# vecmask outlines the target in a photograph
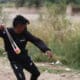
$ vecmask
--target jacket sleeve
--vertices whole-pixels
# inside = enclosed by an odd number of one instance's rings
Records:
[[[30,33],[28,33],[28,38],[30,42],[31,42],[38,47],[41,51],[45,53],[47,50],[50,50],[44,42],[40,39],[34,36]]]

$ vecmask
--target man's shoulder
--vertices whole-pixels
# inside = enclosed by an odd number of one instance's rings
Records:
[[[32,36],[31,32],[27,31],[26,30],[25,35],[27,38],[33,37]]]
[[[25,31],[25,34],[30,35],[31,33],[29,31]]]

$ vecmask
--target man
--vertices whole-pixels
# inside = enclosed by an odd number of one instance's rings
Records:
[[[10,62],[12,68],[17,78],[17,80],[25,80],[25,76],[23,70],[24,69],[25,69],[31,73],[31,79],[29,80],[37,80],[40,74],[39,70],[37,68],[31,59],[28,55],[28,52],[25,48],[28,41],[32,42],[32,43],[38,47],[41,51],[47,54],[50,59],[52,57],[52,53],[50,49],[46,46],[44,42],[38,38],[34,36],[29,32],[27,30],[27,25],[31,23],[27,20],[27,19],[20,15],[18,15],[14,18],[13,23],[13,28],[8,28],[8,30],[10,34],[18,46],[20,48],[21,52],[20,54],[16,54],[13,49],[10,42],[8,37],[6,33],[3,25],[0,25],[0,37],[2,37],[4,41],[5,47],[6,53],[7,51],[8,58]]]

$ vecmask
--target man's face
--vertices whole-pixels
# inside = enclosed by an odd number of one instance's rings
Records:
[[[26,29],[27,25],[25,24],[18,24],[16,28],[15,27],[15,31],[18,33],[21,33]]]

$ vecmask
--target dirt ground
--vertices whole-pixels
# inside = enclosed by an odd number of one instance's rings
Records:
[[[66,67],[57,65],[52,65],[48,63],[36,63],[37,66],[41,69],[42,69],[44,70],[40,73],[42,73],[38,80],[80,80],[80,73],[79,72],[75,70],[68,71],[64,70],[67,68]],[[16,80],[16,79],[15,75],[14,75],[9,63],[7,59],[8,58],[4,58],[0,57],[0,80]],[[30,74],[26,71],[24,71],[26,76],[26,80],[30,80]],[[58,71],[59,70],[63,70],[61,73],[57,73],[59,72],[55,73],[54,71]],[[48,69],[51,69],[52,72],[48,72],[47,68]]]

